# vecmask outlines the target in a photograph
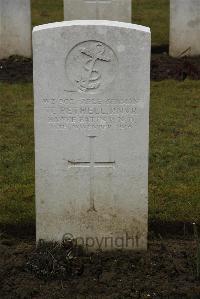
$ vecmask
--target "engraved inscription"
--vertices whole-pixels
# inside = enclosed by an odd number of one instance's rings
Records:
[[[101,162],[95,162],[94,153],[94,139],[97,137],[95,136],[88,136],[90,141],[89,145],[90,157],[90,161],[86,161],[82,162],[78,161],[68,161],[68,166],[69,168],[76,167],[89,167],[90,169],[90,206],[88,210],[88,212],[96,212],[95,205],[95,201],[94,182],[94,170],[97,166],[98,167],[114,168],[115,164],[115,161]]]
[[[116,56],[111,48],[105,44],[99,41],[87,41],[77,45],[71,50],[67,56],[66,60],[66,64],[67,86],[67,91],[76,91],[88,93],[96,93],[100,92],[106,88],[114,79],[116,74],[117,66],[117,60]]]
[[[58,129],[103,129],[129,129],[135,127],[137,120],[139,119],[143,109],[143,101],[132,98],[122,99],[106,99],[100,98],[96,99],[86,98],[65,98],[51,99],[45,98],[47,99],[42,99],[43,109],[44,109],[48,124],[52,127]]]

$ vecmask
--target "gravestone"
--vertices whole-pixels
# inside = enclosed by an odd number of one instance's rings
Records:
[[[61,241],[64,235],[68,236],[92,250],[100,248],[104,250],[118,248],[145,249],[147,245],[148,169],[149,88],[150,82],[150,33],[149,28],[132,24],[108,21],[94,21],[75,21],[50,24],[35,27],[33,33],[35,120],[36,186],[37,228],[37,239]]]
[[[174,57],[189,55],[190,56],[200,55],[200,0],[170,0],[170,55]]]
[[[31,15],[30,0],[0,0],[0,59],[7,58],[12,55],[18,55],[26,57],[31,57],[32,53],[31,44]]]
[[[64,18],[66,21],[73,20],[90,20],[94,19],[119,21],[124,22],[131,22],[132,18],[132,0],[64,0]]]

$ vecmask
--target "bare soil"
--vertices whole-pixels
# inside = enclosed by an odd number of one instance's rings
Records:
[[[160,81],[166,79],[184,80],[187,78],[194,80],[200,80],[200,57],[192,57],[172,58],[167,55],[167,53],[162,54],[156,53],[158,54],[152,54],[151,63],[151,80]],[[21,83],[32,82],[33,78],[32,71],[32,59],[23,58],[21,57],[13,56],[8,59],[0,60],[0,82],[13,83]]]
[[[10,58],[6,59],[0,60],[0,82],[11,83],[23,83],[32,82],[33,78],[33,74],[32,59],[25,58],[16,56],[11,56]]]
[[[170,57],[166,54],[153,54],[151,60],[151,80],[161,81],[162,80],[169,79],[180,80],[185,80],[186,78],[194,80],[199,80],[200,78],[200,57],[190,57],[174,58]]]
[[[96,254],[84,254],[80,251],[72,252],[67,248],[66,244],[60,247],[55,244],[50,244],[39,246],[36,250],[34,237],[23,239],[18,239],[1,233],[0,248],[0,299],[19,298],[32,298],[36,299],[61,298],[141,298],[200,298],[200,282],[196,277],[196,243],[192,240],[153,239],[149,240],[149,247],[147,252],[123,252],[119,251],[103,253],[98,251]]]

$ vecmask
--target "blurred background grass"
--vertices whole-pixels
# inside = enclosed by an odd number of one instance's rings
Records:
[[[169,0],[132,0],[133,4],[132,22],[138,24],[150,27],[152,34],[152,45],[156,46],[165,45],[169,43]],[[53,22],[59,21],[63,21],[64,18],[63,13],[63,0],[32,0],[32,20],[33,26]]]

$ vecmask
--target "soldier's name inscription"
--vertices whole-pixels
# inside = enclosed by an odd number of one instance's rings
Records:
[[[42,101],[42,106],[45,111],[46,118],[49,125],[54,128],[61,129],[108,129],[113,128],[126,129],[133,128],[136,124],[137,119],[139,118],[142,112],[144,101],[137,99],[133,98],[121,99],[101,99],[103,98],[94,99],[80,98],[82,99],[68,98],[51,98],[53,99],[43,98]]]

